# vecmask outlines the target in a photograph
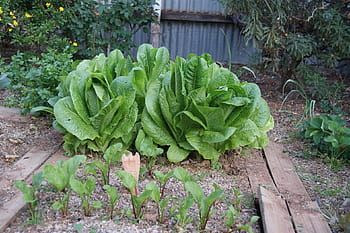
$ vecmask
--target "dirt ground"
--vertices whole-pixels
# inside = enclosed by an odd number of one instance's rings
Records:
[[[339,216],[350,211],[350,168],[347,164],[338,171],[334,171],[322,159],[313,157],[304,157],[308,152],[308,147],[296,137],[296,126],[302,115],[304,103],[300,100],[293,100],[286,102],[281,111],[282,95],[276,88],[280,85],[273,79],[268,80],[257,80],[262,90],[263,96],[268,102],[275,120],[275,127],[269,134],[272,141],[284,144],[286,150],[290,155],[298,173],[311,197],[319,204],[322,212],[330,224],[334,232],[341,232],[338,224]],[[63,219],[50,209],[50,203],[58,196],[48,188],[40,194],[41,201],[40,205],[44,218],[41,224],[32,226],[25,225],[25,220],[29,216],[27,211],[23,211],[5,232],[13,232],[155,232],[172,232],[180,230],[175,228],[174,223],[170,218],[166,219],[165,224],[159,224],[154,221],[154,215],[152,205],[147,210],[146,219],[137,224],[124,212],[130,207],[127,193],[121,193],[122,197],[117,210],[123,217],[117,218],[112,221],[105,219],[105,210],[97,210],[92,217],[81,217],[78,197],[73,195],[71,202],[71,214],[69,218]],[[38,145],[50,147],[60,142],[61,138],[51,127],[50,119],[32,118],[27,123],[17,123],[0,120],[0,173],[6,172],[12,164],[27,152],[32,146]],[[212,189],[213,182],[224,188],[228,198],[232,198],[232,188],[238,188],[245,194],[241,223],[248,221],[249,217],[258,213],[253,200],[252,194],[244,167],[244,158],[233,154],[228,154],[222,157],[223,170],[212,170],[207,162],[192,160],[186,161],[182,165],[198,178],[201,185],[207,192]],[[208,232],[224,232],[222,217],[227,205],[224,201],[217,204],[217,210],[208,224]],[[184,190],[177,181],[172,179],[167,189],[168,194],[179,199],[184,195]],[[0,191],[0,206],[12,195],[14,190],[10,189]],[[175,167],[161,160],[155,169],[165,171]],[[4,104],[3,100],[7,93],[0,90],[0,105]],[[99,185],[96,189],[101,190],[94,198],[105,200],[104,196],[98,197],[102,191]],[[145,176],[141,184],[141,190],[150,178]],[[195,231],[194,225],[190,224],[185,232]],[[256,232],[261,232],[261,227],[258,223],[255,227]],[[192,209],[192,215],[195,220],[197,213]],[[111,180],[117,185],[117,177]]]

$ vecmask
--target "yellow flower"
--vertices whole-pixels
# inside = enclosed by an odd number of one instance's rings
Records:
[[[63,7],[59,7],[59,11],[62,12],[64,11],[64,8]]]
[[[14,30],[11,28],[9,28],[8,31],[11,32]]]
[[[48,8],[52,5],[51,4],[50,2],[46,2],[45,6]]]
[[[72,46],[77,47],[78,45],[78,43],[77,42],[73,42],[72,45]]]
[[[2,18],[0,18],[0,23],[2,20]]]
[[[26,18],[32,18],[32,15],[26,12],[25,15]]]
[[[11,11],[9,12],[10,16],[14,16],[14,13]]]
[[[13,26],[16,26],[14,27],[18,26],[18,22],[15,20],[13,20]]]
[[[3,10],[1,6],[0,9],[0,16],[3,12]]]
[[[12,16],[12,19],[16,19],[16,16]]]

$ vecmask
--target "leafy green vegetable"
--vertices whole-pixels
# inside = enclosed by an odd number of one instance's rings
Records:
[[[231,205],[230,205],[228,210],[226,211],[225,218],[225,225],[229,230],[234,228],[236,223],[239,216],[239,211],[238,211]]]
[[[154,174],[156,180],[158,181],[160,189],[160,193],[161,199],[164,195],[164,191],[167,183],[172,176],[173,178],[174,172],[172,171],[167,172],[169,173],[165,173],[165,174],[159,171],[155,171]]]
[[[109,185],[104,185],[103,187],[106,192],[108,196],[109,206],[109,215],[110,219],[114,219],[113,218],[114,209],[120,197],[116,188]]]
[[[161,146],[169,146],[167,157],[172,162],[179,162],[187,158],[191,151],[198,151],[204,158],[216,162],[223,151],[245,146],[259,148],[267,145],[267,137],[266,132],[273,127],[273,120],[267,104],[262,98],[258,86],[250,83],[240,82],[236,76],[228,70],[208,61],[202,57],[192,55],[188,60],[179,57],[170,65],[170,69],[157,79],[153,79],[148,82],[145,99],[145,106],[141,118],[142,128],[147,137],[152,138],[153,142]],[[150,73],[150,66],[142,66],[143,72],[138,68],[139,73]]]
[[[192,219],[189,214],[189,210],[192,206],[194,202],[193,198],[190,194],[189,196],[185,196],[187,197],[180,203],[178,211],[176,215],[175,216],[178,225],[183,228],[184,227],[192,221]]]
[[[191,194],[194,200],[197,204],[199,211],[199,217],[200,223],[199,228],[200,230],[204,230],[206,226],[208,220],[210,216],[211,209],[214,204],[217,200],[221,199],[224,191],[217,186],[214,186],[215,190],[208,195],[210,196],[205,196],[203,191],[201,187],[196,183],[192,181],[187,181],[185,184],[185,190]]]
[[[89,176],[86,180],[85,182],[79,180],[73,177],[70,178],[70,185],[73,191],[77,193],[81,199],[81,204],[85,216],[91,216],[91,207],[90,200],[92,195],[95,190],[96,186],[96,179],[93,177]],[[98,203],[94,203],[96,207],[100,206],[101,205],[96,205]]]
[[[175,168],[173,172],[174,177],[183,183],[185,183],[189,181],[193,181],[193,177],[192,176],[188,171],[181,167],[177,167],[179,168]]]
[[[29,210],[31,215],[30,220],[31,223],[35,224],[39,223],[40,217],[40,213],[38,209],[38,200],[37,193],[43,180],[43,176],[41,172],[34,174],[32,180],[32,185],[27,185],[26,182],[18,180],[15,181],[15,187],[21,191],[23,195],[23,200],[28,204]]]
[[[63,78],[59,87],[59,95],[60,99],[54,104],[54,113],[58,128],[65,130],[65,149],[72,154],[85,149],[85,148],[100,153],[106,153],[109,147],[119,143],[123,145],[124,149],[128,147],[132,142],[135,123],[137,119],[138,109],[135,99],[136,93],[132,85],[132,77],[128,76],[130,61],[124,57],[119,50],[114,50],[107,58],[102,54],[96,57],[92,60],[84,60],[78,65],[76,69]]]
[[[53,186],[57,191],[62,193],[61,199],[53,204],[53,208],[57,210],[61,210],[63,216],[67,216],[68,212],[68,207],[70,188],[70,179],[75,176],[77,170],[80,164],[86,162],[86,157],[82,155],[78,155],[65,161],[58,161],[56,165],[46,165],[43,170],[43,176],[47,182]]]

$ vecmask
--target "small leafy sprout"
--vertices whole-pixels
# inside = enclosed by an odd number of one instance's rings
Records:
[[[225,222],[224,220],[225,225],[228,229],[229,230],[234,230],[235,227],[238,219],[240,215],[239,212],[234,206],[230,205],[228,210],[226,211],[225,216]]]
[[[239,189],[235,188],[233,188],[234,199],[233,202],[233,207],[240,212],[243,198],[244,198],[244,196]]]
[[[52,207],[56,210],[60,210],[63,216],[68,216],[68,207],[70,191],[70,181],[71,177],[75,176],[77,170],[81,163],[83,163],[86,161],[86,157],[82,155],[77,155],[65,161],[58,161],[56,165],[46,165],[43,170],[43,176],[48,183],[53,186],[56,190],[62,194],[61,199],[53,203]]]
[[[96,187],[96,179],[93,177],[89,176],[86,180],[85,182],[79,180],[73,177],[71,177],[70,181],[70,185],[73,191],[77,193],[81,199],[81,204],[85,216],[91,216],[91,211],[92,207],[90,203],[91,201],[91,197]],[[101,206],[102,205],[97,202],[93,203],[93,207],[97,207],[97,208]]]
[[[107,194],[109,203],[109,218],[112,220],[114,216],[113,217],[114,211],[114,209],[120,197],[116,188],[109,185],[104,185],[103,187]]]
[[[166,173],[165,174],[159,171],[155,171],[154,174],[155,179],[158,181],[160,189],[160,192],[161,200],[163,196],[164,198],[164,193],[166,185],[169,180],[173,175],[174,174],[173,171],[168,171],[170,172]]]
[[[196,183],[192,181],[187,181],[185,184],[185,190],[192,195],[198,207],[199,211],[199,217],[200,223],[199,228],[200,230],[204,230],[209,219],[212,206],[214,205],[216,201],[222,198],[223,194],[223,190],[216,185],[214,185],[214,191],[209,194],[210,195],[206,197],[201,187]]]
[[[123,145],[121,143],[117,143],[113,145],[109,146],[103,156],[104,160],[104,162],[100,160],[96,160],[86,165],[86,172],[91,174],[96,175],[96,170],[98,170],[101,172],[103,179],[103,185],[109,185],[110,169],[111,165],[120,161],[124,151]]]
[[[192,219],[188,213],[190,208],[193,206],[194,201],[192,196],[190,194],[189,196],[185,196],[187,197],[180,203],[178,211],[175,215],[175,218],[179,227],[183,228],[192,221]]]
[[[165,208],[166,208],[169,201],[169,199],[161,196],[161,190],[159,186],[154,182],[151,182],[146,185],[145,189],[151,191],[150,196],[150,197],[157,205],[157,210],[160,224],[161,223],[162,223],[164,219],[164,214]]]
[[[192,175],[186,170],[184,168],[178,167],[179,168],[175,168],[173,172],[174,177],[180,181],[180,182],[185,183],[188,181],[192,181],[194,180]]]
[[[32,224],[38,224],[40,220],[40,214],[38,208],[38,202],[37,193],[43,180],[42,172],[36,173],[38,174],[33,175],[32,181],[32,185],[27,185],[26,182],[22,181],[19,180],[15,181],[15,187],[21,191],[22,192],[24,201],[28,204],[29,210],[31,215],[29,221]]]
[[[137,137],[135,141],[135,146],[139,153],[147,157],[146,167],[151,177],[152,169],[156,162],[158,155],[162,154],[163,153],[163,149],[157,147],[154,143],[151,137],[146,136],[146,135],[142,129],[140,129],[138,133]]]
[[[146,190],[139,195],[135,192],[137,183],[133,175],[132,176],[129,172],[123,171],[117,171],[117,175],[120,179],[122,184],[127,188],[131,196],[131,201],[133,209],[133,212],[135,219],[140,219],[142,216],[142,208],[145,202],[150,198],[152,191],[150,190]]]
[[[260,217],[256,216],[252,216],[250,219],[250,221],[246,224],[242,225],[238,225],[237,228],[241,231],[243,231],[247,233],[254,233],[253,229],[253,225],[258,221]]]

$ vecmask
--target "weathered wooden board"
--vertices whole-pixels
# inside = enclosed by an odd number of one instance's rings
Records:
[[[16,122],[27,122],[31,119],[30,118],[29,116],[25,116],[21,115],[20,110],[21,109],[15,108],[9,108],[1,106],[0,107],[0,120],[4,120]]]
[[[267,163],[270,172],[278,190],[287,202],[289,208],[293,219],[294,224],[298,233],[329,233],[331,232],[330,228],[320,212],[316,204],[312,202],[302,182],[295,171],[292,161],[289,158],[283,151],[283,146],[272,142],[264,150]]]
[[[259,203],[262,220],[265,233],[295,233],[293,226],[292,219],[288,211],[287,205],[285,200],[264,188],[264,187],[260,186],[259,193]]]
[[[23,196],[21,192],[17,191],[14,197],[3,205],[0,209],[0,232],[3,232],[16,216],[18,212],[22,210],[26,205],[26,204],[23,200]],[[61,150],[57,151],[56,149],[57,152],[48,159],[36,170],[29,175],[26,179],[27,183],[31,182],[32,173],[33,174],[40,171],[46,164],[54,164],[59,160],[63,160],[67,158],[68,157],[63,156],[63,151]]]
[[[251,152],[246,158],[246,162],[245,166],[247,171],[249,181],[253,192],[255,197],[258,198],[259,190],[259,186],[262,186],[273,192],[277,192],[277,190],[274,184],[267,167],[266,162],[263,157],[262,152],[257,150],[251,150]]]
[[[13,181],[18,180],[24,180],[28,177],[38,168],[54,153],[59,149],[58,145],[57,147],[44,150],[38,147],[34,147],[29,151],[19,160],[15,163],[12,170],[2,175],[1,179],[0,188],[1,190],[9,186]]]

